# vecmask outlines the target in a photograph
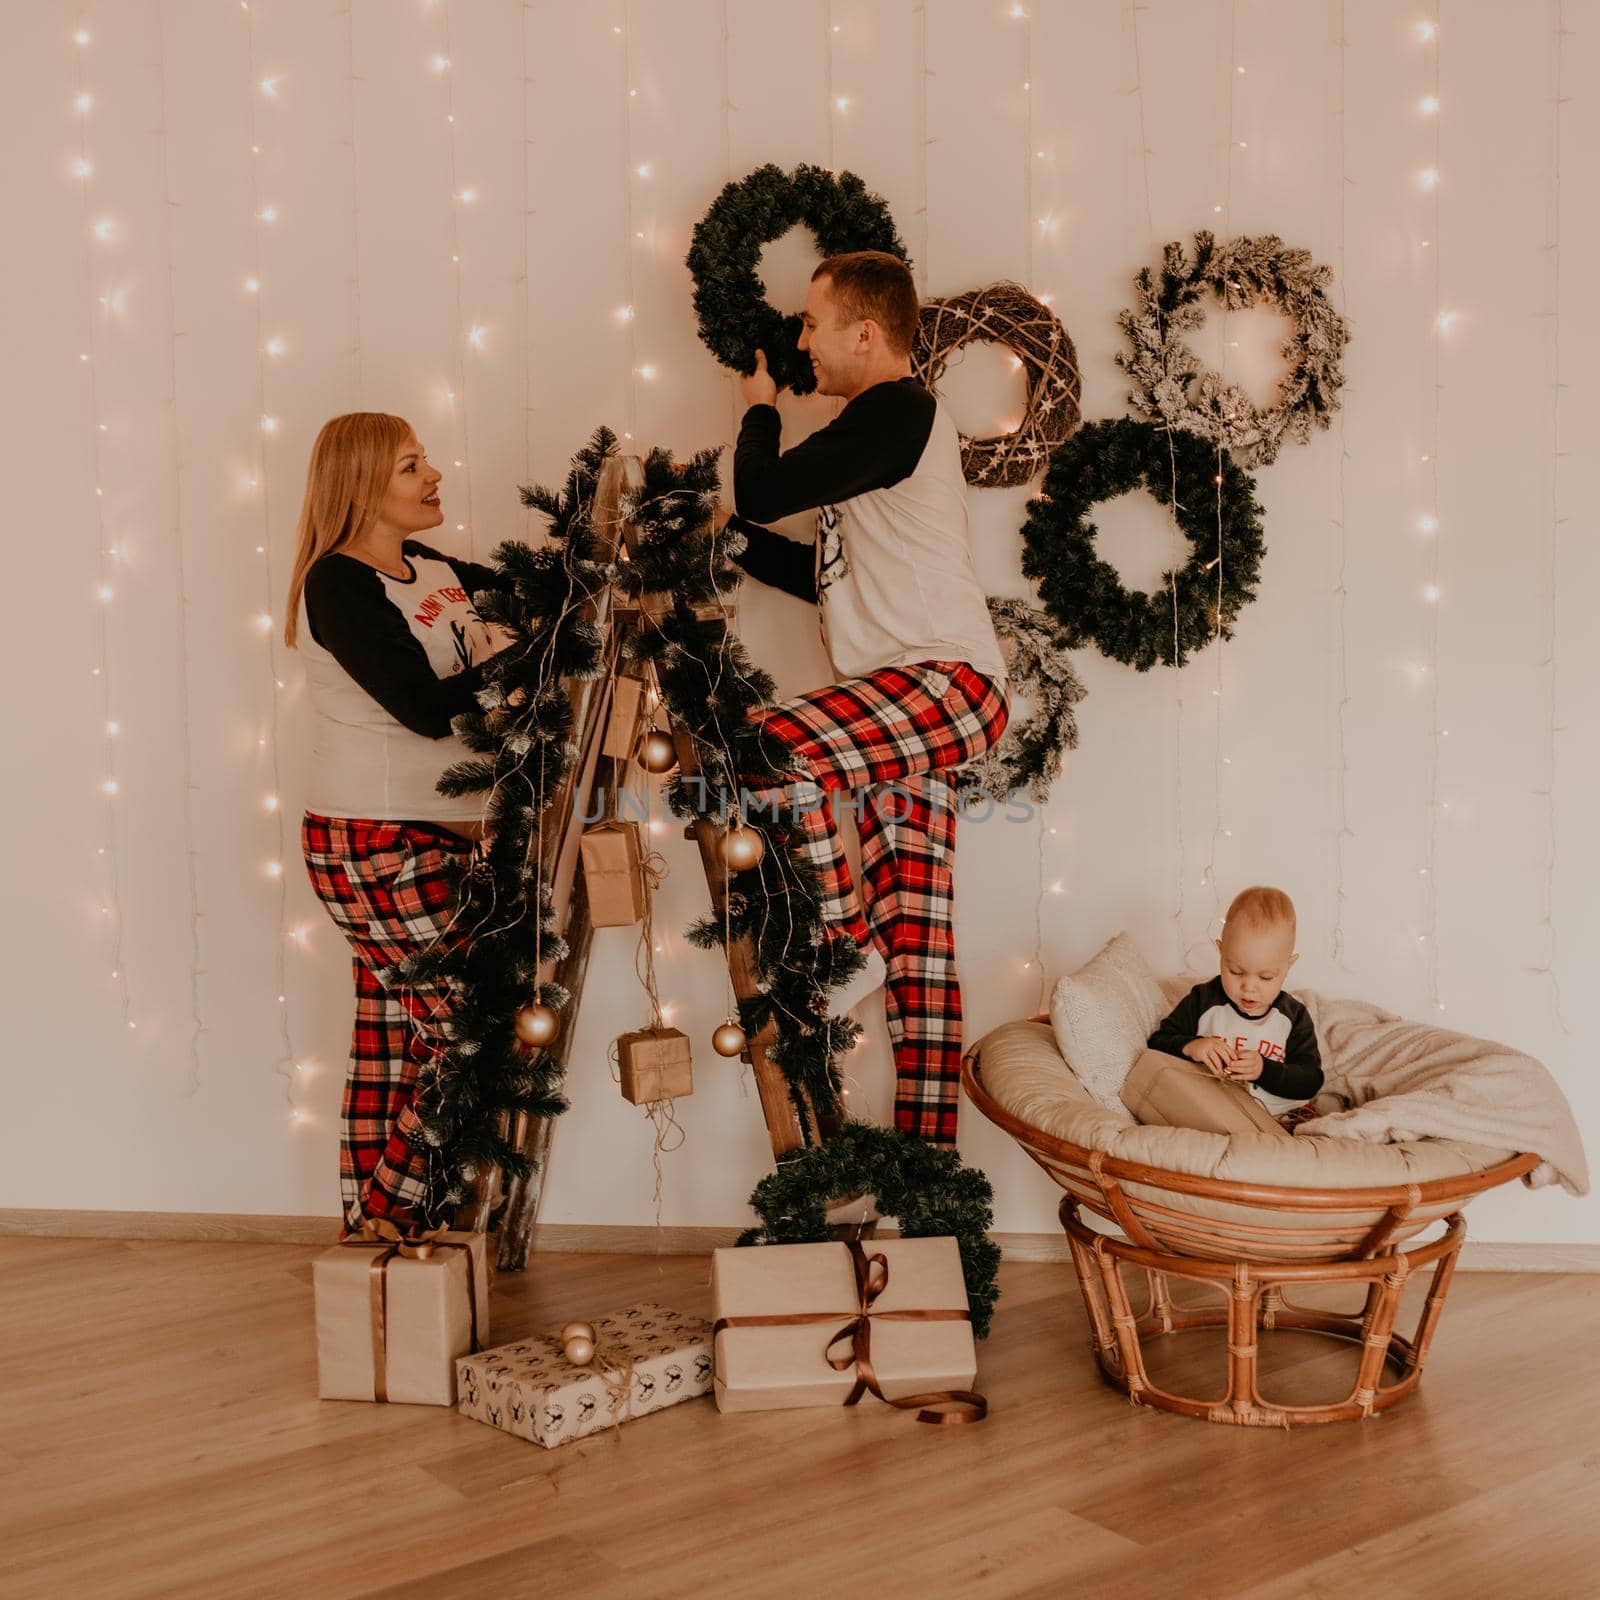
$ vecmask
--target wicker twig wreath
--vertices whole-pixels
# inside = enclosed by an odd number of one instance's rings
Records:
[[[907,254],[885,201],[869,192],[859,176],[802,163],[791,174],[767,163],[743,179],[726,185],[693,231],[687,262],[694,284],[693,300],[702,340],[721,364],[747,376],[754,371],[754,351],[764,350],[768,368],[777,385],[803,395],[815,389],[815,376],[809,360],[796,348],[802,326],[798,312],[784,317],[767,300],[759,274],[761,250],[801,222],[809,228],[823,257],[858,250],[879,250],[905,259]]]
[[[1107,656],[1145,671],[1158,661],[1175,666],[1219,636],[1229,638],[1237,612],[1254,597],[1263,548],[1261,513],[1250,476],[1197,437],[1129,417],[1090,423],[1054,453],[1039,497],[1030,502],[1023,530],[1023,572],[1038,582],[1044,608],[1060,623],[1069,646],[1092,642]],[[1095,553],[1095,526],[1088,516],[1093,505],[1142,487],[1170,508],[1191,549],[1186,565],[1167,574],[1154,592],[1129,592],[1114,568]]]
[[[1078,732],[1073,708],[1086,694],[1067,653],[1067,633],[1045,612],[1021,599],[989,597],[988,606],[997,637],[1007,647],[1011,688],[1027,696],[1033,708],[1026,720],[1009,722],[1000,742],[955,774],[962,790],[976,790],[1001,803],[1020,790],[1043,803],[1062,766],[1065,752],[1078,746]]]
[[[1002,282],[949,298],[924,301],[912,355],[914,373],[927,387],[936,389],[952,354],[969,343],[985,341],[1001,344],[1020,362],[1028,389],[1024,414],[1017,429],[989,438],[960,437],[965,481],[975,486],[1021,486],[1044,469],[1052,449],[1072,435],[1080,423],[1081,378],[1075,348],[1063,324],[1049,308],[1016,283]]]
[[[1328,298],[1332,269],[1314,262],[1308,250],[1287,247],[1277,235],[1239,237],[1219,245],[1208,230],[1195,233],[1192,261],[1179,241],[1166,244],[1159,272],[1144,268],[1137,274],[1138,305],[1118,316],[1132,349],[1116,358],[1134,384],[1129,398],[1135,414],[1197,433],[1251,466],[1271,463],[1286,440],[1307,441],[1313,426],[1327,428],[1338,409],[1343,378],[1342,351],[1350,336],[1347,323]],[[1232,312],[1262,303],[1280,310],[1294,325],[1282,352],[1287,362],[1277,404],[1258,410],[1242,389],[1203,366],[1181,336],[1202,323],[1211,296]]]
[[[903,1237],[955,1236],[960,1252],[974,1335],[986,1337],[999,1291],[996,1277],[1001,1251],[987,1235],[992,1222],[992,1187],[983,1171],[964,1166],[956,1152],[935,1146],[912,1134],[851,1121],[821,1144],[790,1155],[757,1184],[749,1199],[762,1224],[740,1235],[739,1245],[827,1242],[832,1236],[825,1212],[830,1203],[870,1191],[882,1215],[898,1219]]]

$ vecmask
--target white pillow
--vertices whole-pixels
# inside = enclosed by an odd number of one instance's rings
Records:
[[[1170,1010],[1158,980],[1130,936],[1119,934],[1078,971],[1057,981],[1049,1012],[1057,1044],[1072,1071],[1097,1104],[1128,1117],[1119,1097],[1120,1087],[1161,1019]]]

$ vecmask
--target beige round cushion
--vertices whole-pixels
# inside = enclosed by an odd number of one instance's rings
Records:
[[[1509,1158],[1514,1152],[1443,1140],[1382,1144],[1359,1140],[1301,1136],[1286,1140],[1267,1133],[1222,1135],[1192,1129],[1137,1125],[1099,1106],[1068,1067],[1047,1024],[1019,1020],[995,1029],[980,1042],[981,1082],[992,1099],[1029,1126],[1090,1150],[1180,1173],[1239,1182],[1291,1187],[1353,1189],[1422,1183],[1483,1170]]]
[[[1356,1190],[1425,1183],[1482,1171],[1510,1158],[1514,1152],[1437,1139],[1388,1144],[1299,1135],[1289,1139],[1263,1132],[1220,1134],[1200,1130],[1132,1123],[1096,1103],[1062,1057],[1049,1024],[1020,1020],[994,1029],[977,1045],[981,1085],[998,1105],[1029,1127],[1091,1151],[1176,1173],[1241,1183],[1308,1189]],[[1129,1182],[1123,1189],[1136,1203],[1142,1199],[1189,1215],[1260,1225],[1269,1220],[1256,1208]],[[1350,1234],[1375,1224],[1384,1213],[1353,1208],[1348,1212],[1271,1213],[1270,1226],[1287,1230],[1327,1229],[1330,1248],[1348,1242]],[[1282,1244],[1263,1237],[1259,1248],[1244,1253],[1264,1257],[1302,1253],[1312,1242],[1304,1232]],[[1454,1201],[1416,1211],[1406,1236],[1458,1207]],[[1094,1185],[1079,1183],[1051,1167],[1057,1182],[1097,1209]],[[1181,1232],[1156,1227],[1166,1245],[1180,1253],[1209,1254],[1199,1244],[1186,1248]]]

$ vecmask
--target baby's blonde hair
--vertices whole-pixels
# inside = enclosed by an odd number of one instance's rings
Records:
[[[1295,907],[1290,897],[1280,889],[1267,886],[1253,886],[1240,891],[1229,906],[1223,926],[1245,927],[1265,929],[1287,924],[1292,940],[1297,928]]]

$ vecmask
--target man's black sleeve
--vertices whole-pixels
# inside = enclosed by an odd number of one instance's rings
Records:
[[[1266,1062],[1258,1084],[1268,1092],[1287,1098],[1309,1100],[1321,1090],[1324,1078],[1314,1026],[1307,1008],[1299,1002],[1286,997],[1278,1003],[1291,1019],[1291,1032],[1285,1047],[1284,1062]]]
[[[352,679],[398,722],[414,732],[435,740],[450,735],[452,717],[477,707],[474,694],[483,684],[483,664],[442,679],[436,676],[425,651],[394,604],[387,598],[377,573],[365,563],[337,554],[315,563],[307,577],[303,594],[313,638],[331,653]]]
[[[735,503],[740,514],[762,524],[901,482],[915,470],[932,429],[936,407],[934,395],[911,381],[878,383],[851,401],[833,421],[791,449],[780,454],[781,419],[774,405],[751,406],[743,420],[734,459]]]
[[[737,515],[729,518],[727,526],[740,532],[747,541],[745,549],[733,559],[747,574],[761,582],[812,603],[817,601],[815,578],[815,546],[788,538]]]
[[[1197,984],[1189,993],[1163,1020],[1148,1040],[1147,1049],[1182,1056],[1185,1047],[1199,1037],[1197,1031],[1200,1019],[1213,1002],[1209,984]]]

